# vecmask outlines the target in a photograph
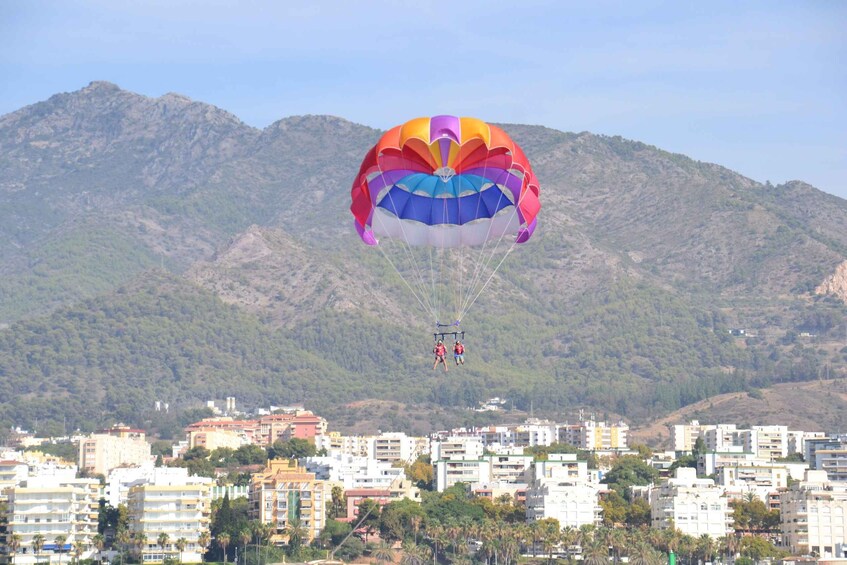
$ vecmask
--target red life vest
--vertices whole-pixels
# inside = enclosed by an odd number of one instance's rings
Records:
[[[436,344],[434,351],[436,356],[444,356],[446,352],[446,347],[442,344],[438,344],[437,346]]]
[[[463,354],[464,350],[464,348],[462,344],[456,344],[454,347],[454,353],[458,355],[459,355]]]

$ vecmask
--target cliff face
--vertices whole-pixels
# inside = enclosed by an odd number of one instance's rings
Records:
[[[815,293],[819,295],[829,295],[837,297],[847,305],[847,260],[838,266],[833,274],[829,276],[815,289]]]

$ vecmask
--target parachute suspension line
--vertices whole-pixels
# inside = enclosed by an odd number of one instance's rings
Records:
[[[427,287],[423,273],[423,271],[418,264],[417,259],[408,238],[402,221],[398,222],[400,226],[403,237],[404,248],[407,252],[415,274],[417,279],[417,283],[420,287],[422,296],[427,296],[425,291]],[[432,297],[427,297],[430,305],[430,310],[433,316],[437,321],[439,315],[438,308],[439,302],[433,301]],[[397,209],[393,202],[393,198],[389,191],[388,196],[392,203],[392,207]]]
[[[486,281],[463,310],[462,314],[466,313],[475,302],[489,284],[507,256],[512,252],[517,242],[517,234],[514,240],[495,268],[491,272]],[[498,249],[506,233],[505,229],[500,235],[491,253],[484,262],[483,272],[487,270],[491,264]],[[521,200],[520,196],[513,206],[512,212],[506,225],[511,224],[517,214]],[[471,290],[473,292],[478,282],[477,280]]]
[[[480,260],[484,255],[485,250],[490,237],[490,233],[493,221],[489,223],[485,239],[484,239],[481,251],[475,256],[474,267],[474,272],[470,279],[470,284],[468,285],[466,295],[463,294],[462,304],[460,308],[459,319],[462,319],[467,310],[464,306],[473,294],[473,289],[477,282],[479,275],[479,270],[481,266]],[[482,178],[487,180],[487,170],[488,158],[483,163],[483,171]],[[482,201],[481,196],[477,201],[475,217],[479,217],[479,211]],[[480,186],[480,197],[484,187]],[[500,200],[498,199],[497,207],[499,208]],[[497,186],[493,182],[491,186]],[[463,286],[463,293],[465,292]]]
[[[496,273],[505,260],[510,254],[514,248],[517,243],[517,237],[500,260],[496,267],[492,271],[490,275],[486,281],[465,309],[465,312],[471,308],[478,298],[484,291],[493,278]]]
[[[394,269],[397,274],[401,280],[407,287],[413,295],[420,305],[424,312],[429,311],[431,312],[431,308],[428,308],[421,299],[418,294],[411,286],[406,279],[395,265],[393,261],[389,257],[386,253],[384,249],[382,249],[380,245],[376,245],[380,250],[383,256]]]
[[[491,235],[491,229],[494,223],[494,216],[489,223],[483,245],[476,259],[474,273],[471,279],[467,296],[462,308],[462,315],[467,312],[466,304],[470,301],[475,292],[475,289],[484,274],[483,270],[485,265],[484,259],[486,251]],[[497,206],[499,209],[500,203],[504,195],[501,190],[498,200]],[[500,240],[494,245],[494,249],[492,253],[496,253]]]
[[[397,273],[400,278],[413,294],[421,306],[424,311],[437,318],[437,313],[425,291],[426,285],[422,283],[422,276],[411,250],[410,246],[403,230],[403,248],[406,253],[410,265],[415,276],[411,280],[418,288],[417,292],[410,283],[389,257],[381,246],[377,245],[383,255],[388,261]],[[383,221],[379,215],[374,214],[374,217],[378,220],[383,231],[386,231]]]

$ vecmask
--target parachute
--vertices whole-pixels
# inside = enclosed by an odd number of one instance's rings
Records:
[[[463,317],[489,285],[500,266],[516,245],[527,242],[535,232],[540,205],[538,182],[523,151],[502,129],[474,118],[441,115],[413,119],[386,132],[365,156],[352,187],[350,208],[358,234],[365,243],[379,249],[438,328],[458,328]]]

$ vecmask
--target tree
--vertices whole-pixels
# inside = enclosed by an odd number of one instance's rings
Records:
[[[92,543],[97,551],[97,557],[98,563],[102,558],[102,551],[105,546],[105,538],[103,534],[99,533],[92,537]]]
[[[274,459],[280,458],[293,459],[299,459],[305,457],[310,457],[316,455],[316,448],[314,444],[306,439],[293,438],[286,441],[276,440],[268,451],[269,458]]]
[[[67,540],[67,536],[63,535],[59,535],[54,538],[54,542],[57,548],[57,552],[59,553],[59,561],[60,565],[61,565],[61,555],[65,544]]]
[[[414,532],[415,528],[415,518],[417,521],[418,527],[423,518],[424,512],[420,504],[408,499],[391,502],[382,508],[379,515],[379,525],[380,537],[388,541],[400,541],[410,532]]]
[[[659,478],[658,471],[636,456],[626,455],[618,458],[610,471],[603,477],[603,482],[607,484],[629,502],[631,494],[629,488],[634,485],[649,485]]]
[[[202,446],[195,446],[184,453],[182,457],[183,461],[191,461],[197,459],[208,459],[210,455],[209,450]]]
[[[32,541],[33,551],[36,557],[37,562],[45,543],[45,537],[41,534],[35,534]]]
[[[167,547],[169,543],[170,539],[168,534],[163,532],[158,535],[157,540],[157,544],[161,547],[163,554],[167,551]]]
[[[393,562],[395,553],[393,548],[387,542],[381,542],[371,553],[379,565],[383,565],[387,563]]]
[[[298,519],[292,519],[287,524],[284,532],[287,537],[287,542],[290,555],[297,555],[302,547],[303,540],[307,537],[307,533]]]
[[[76,563],[79,564],[80,559],[81,555],[86,551],[87,545],[81,540],[74,542],[73,547],[73,551]]]
[[[410,465],[405,466],[404,471],[407,479],[411,481],[419,488],[423,490],[433,490],[434,471],[429,455],[421,455]]]
[[[19,549],[21,544],[22,538],[19,534],[14,533],[7,536],[7,543],[10,555],[10,560],[13,562],[18,549]]]
[[[365,528],[365,542],[367,543],[368,537],[378,530],[380,519],[380,507],[377,502],[368,498],[364,498],[358,505],[358,517],[361,522],[360,527]]]
[[[331,518],[338,518],[342,510],[346,505],[346,498],[344,494],[344,490],[340,485],[336,485],[331,488],[332,510]]]
[[[143,556],[144,550],[148,544],[148,540],[147,535],[141,532],[135,534],[134,543],[139,553],[141,559],[143,560]]]
[[[180,564],[183,559],[183,553],[187,547],[188,543],[187,539],[183,537],[179,537],[174,544],[178,552],[178,560]]]
[[[211,540],[211,536],[208,530],[202,530],[198,537],[198,543],[201,549],[201,561],[205,561],[205,554]]]
[[[217,544],[220,546],[223,553],[223,559],[224,563],[227,563],[227,547],[230,542],[230,535],[224,532],[217,535]]]
[[[403,543],[403,554],[400,560],[400,565],[424,565],[430,561],[431,557],[431,551],[426,545],[420,545],[409,540]]]

